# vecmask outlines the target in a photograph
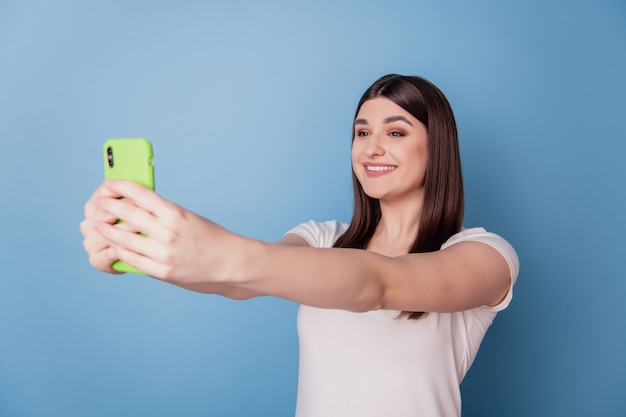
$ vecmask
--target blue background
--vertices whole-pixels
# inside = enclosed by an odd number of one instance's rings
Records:
[[[70,1],[1,0],[0,5],[0,264],[0,416],[291,416],[294,411],[297,376],[296,304],[270,297],[241,302],[192,293],[144,277],[105,275],[89,268],[78,227],[83,205],[102,177],[101,145],[106,138],[144,136],[154,142],[158,190],[162,195],[237,232],[265,240],[276,240],[293,225],[306,220],[350,219],[351,211],[349,151],[352,114],[362,91],[379,76],[392,72],[423,75],[438,85],[452,102],[459,126],[467,194],[466,226],[482,225],[508,238],[518,250],[522,266],[512,305],[496,319],[463,386],[465,416],[626,416],[625,248],[626,54],[626,4],[622,1],[378,1]]]

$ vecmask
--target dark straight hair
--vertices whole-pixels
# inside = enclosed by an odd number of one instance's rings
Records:
[[[423,206],[417,234],[411,247],[407,249],[409,253],[431,252],[439,250],[442,244],[461,229],[464,213],[464,198],[461,166],[456,123],[450,104],[442,92],[433,84],[421,77],[390,74],[380,78],[365,91],[358,104],[355,114],[355,120],[363,103],[373,98],[382,97],[389,99],[419,120],[427,128],[428,152],[424,185],[425,189]],[[381,214],[379,200],[366,195],[353,170],[354,207],[352,220],[347,230],[336,242],[334,247],[365,249],[373,235],[380,220]],[[408,316],[409,319],[419,319],[426,313],[403,311],[399,317]],[[351,137],[354,142],[354,129]]]

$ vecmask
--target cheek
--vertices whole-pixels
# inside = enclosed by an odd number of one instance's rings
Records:
[[[412,155],[412,156],[418,164],[423,165],[426,163],[428,152],[426,143],[416,143],[411,148],[406,150],[406,156]]]
[[[351,152],[351,165],[353,173],[355,174],[360,184],[363,179],[364,173],[364,169],[361,163],[361,152],[358,147],[353,146]]]
[[[418,163],[417,162],[416,167],[418,170],[418,176],[421,180],[422,185],[423,185],[425,177],[427,165],[427,155],[426,151],[422,149],[420,152]]]
[[[353,169],[358,164],[360,155],[361,152],[359,151],[358,146],[355,146],[354,141],[351,148],[351,158]]]

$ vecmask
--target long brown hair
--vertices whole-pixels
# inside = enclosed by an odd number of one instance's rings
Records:
[[[421,77],[390,74],[380,78],[365,91],[358,104],[355,114],[355,120],[364,102],[377,97],[385,97],[404,109],[427,127],[428,151],[425,179],[425,193],[418,233],[408,253],[432,252],[439,250],[442,244],[454,234],[461,230],[464,213],[464,198],[460,156],[456,124],[450,104],[442,92],[434,85]],[[354,195],[353,218],[347,230],[337,241],[333,247],[365,249],[373,235],[380,220],[381,214],[379,200],[366,195],[353,170],[352,174]],[[399,317],[408,316],[409,319],[419,319],[426,313],[403,311]],[[354,141],[354,130],[351,139]]]

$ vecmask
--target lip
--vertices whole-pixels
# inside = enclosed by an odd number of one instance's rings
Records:
[[[364,169],[366,175],[371,178],[375,178],[379,177],[384,176],[391,173],[397,169],[397,165],[380,163],[375,163],[367,162],[363,164]]]

